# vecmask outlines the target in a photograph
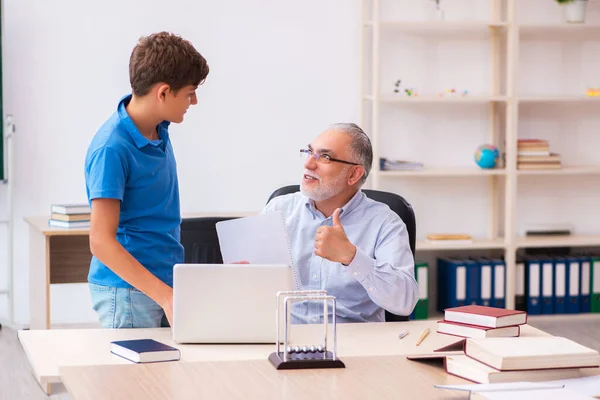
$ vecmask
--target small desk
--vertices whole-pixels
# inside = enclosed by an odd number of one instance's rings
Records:
[[[86,283],[92,256],[89,247],[89,228],[57,228],[48,226],[49,216],[25,217],[25,221],[29,224],[29,250],[30,256],[29,265],[30,287],[30,329],[50,329],[50,284],[61,283]],[[257,212],[240,212],[238,213],[186,213],[181,218],[220,217],[243,217],[257,214]]]
[[[261,345],[184,345],[173,343],[171,328],[157,328],[153,329],[65,329],[43,330],[23,330],[18,332],[19,339],[32,366],[34,375],[46,393],[50,393],[51,383],[61,382],[59,371],[59,367],[72,366],[90,366],[132,364],[129,361],[110,353],[110,342],[120,340],[150,338],[175,347],[181,350],[181,362],[251,360],[267,360],[269,354],[275,350],[275,344]],[[454,343],[461,338],[437,333],[437,320],[420,321],[342,324],[338,324],[338,355],[343,361],[347,357],[400,355],[429,353],[438,348]],[[318,334],[320,327],[304,325],[299,326],[293,325],[292,340],[299,344],[311,343],[309,337],[314,339],[315,327]],[[549,334],[525,324],[521,330],[521,336],[544,336]],[[431,332],[418,348],[415,344],[424,328],[430,328]],[[406,330],[410,330],[410,334],[401,341],[397,334]]]
[[[468,393],[433,388],[433,384],[467,384],[471,382],[447,374],[442,367],[408,360],[403,356],[380,356],[376,357],[349,357],[344,359],[345,369],[296,370],[278,371],[266,360],[259,360],[236,362],[198,362],[186,363],[176,362],[130,365],[107,366],[65,367],[60,369],[63,382],[74,400],[118,399],[171,400],[204,399],[274,399],[344,399],[468,399]]]

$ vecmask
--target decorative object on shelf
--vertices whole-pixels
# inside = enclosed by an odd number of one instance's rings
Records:
[[[455,88],[450,88],[442,92],[438,92],[438,96],[441,97],[447,96],[450,97],[458,97],[456,96],[464,97],[468,95],[468,90],[457,91]]]
[[[435,10],[434,19],[439,21],[443,21],[445,19],[445,15],[444,11],[441,7],[440,2],[441,4],[441,0],[431,0],[435,2]]]
[[[394,93],[399,93],[403,92],[409,97],[414,97],[418,96],[418,92],[413,88],[405,88],[403,91],[401,88],[401,80],[397,80],[394,85]]]
[[[563,8],[564,16],[566,23],[584,23],[585,21],[586,8],[588,0],[556,0]]]
[[[586,96],[591,97],[600,97],[600,87],[590,87],[586,89]]]
[[[475,161],[480,168],[487,169],[494,168],[498,162],[499,156],[499,151],[495,145],[489,144],[486,144],[479,146],[475,153]]]

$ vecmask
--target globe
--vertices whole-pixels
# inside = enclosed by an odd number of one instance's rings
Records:
[[[498,161],[499,155],[499,150],[494,145],[488,144],[483,145],[479,146],[475,153],[475,161],[479,167],[486,169],[493,168],[495,167]]]

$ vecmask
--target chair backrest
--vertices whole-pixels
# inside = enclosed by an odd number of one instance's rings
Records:
[[[232,217],[202,217],[198,218],[187,218],[182,220],[181,225],[181,234],[180,241],[184,248],[184,263],[208,264],[223,263],[216,228],[216,223],[222,221],[233,219]]]
[[[362,189],[366,196],[374,200],[388,205],[405,223],[409,239],[410,247],[414,260],[416,243],[416,220],[413,208],[403,197],[393,193],[367,189]],[[289,185],[278,189],[271,194],[269,201],[276,197],[287,194],[294,193],[300,190],[299,185]],[[385,310],[385,317],[386,321],[407,321],[410,316],[400,316]]]

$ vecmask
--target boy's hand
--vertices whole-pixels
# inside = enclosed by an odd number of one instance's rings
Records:
[[[333,226],[322,226],[318,228],[315,236],[314,253],[316,255],[334,262],[339,262],[346,266],[350,264],[354,258],[356,253],[356,247],[348,239],[343,228],[339,216],[341,209],[337,208],[332,216]]]
[[[159,304],[163,309],[164,311],[170,326],[173,327],[173,289],[169,287],[166,291],[162,300],[160,304]]]

